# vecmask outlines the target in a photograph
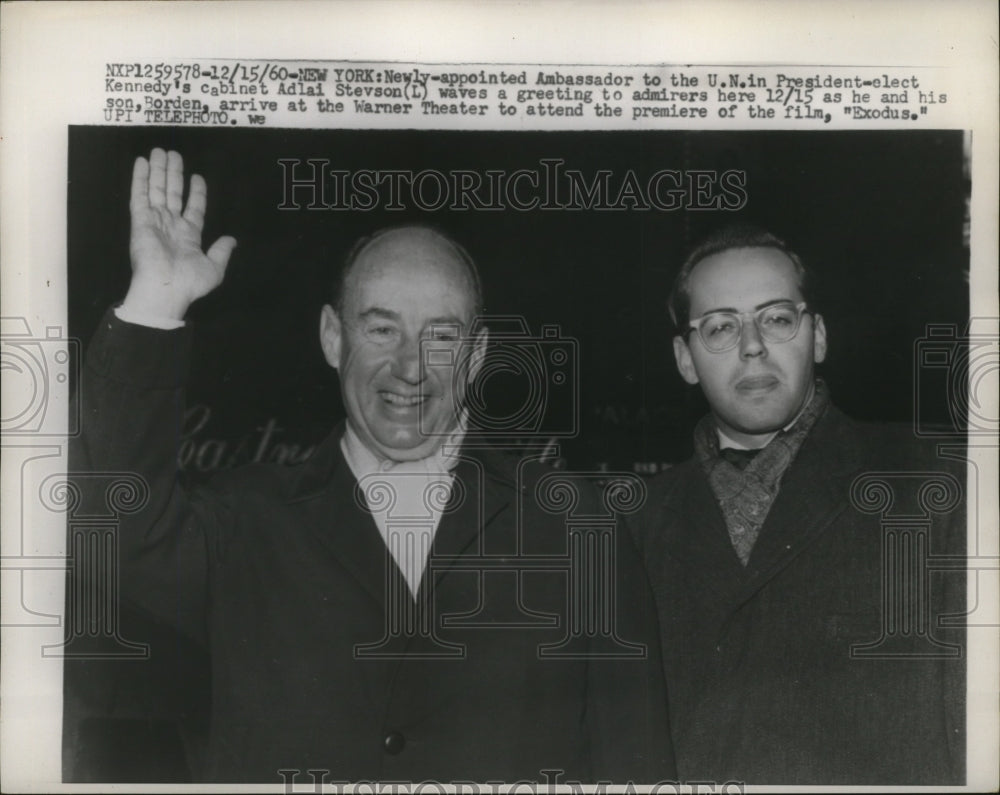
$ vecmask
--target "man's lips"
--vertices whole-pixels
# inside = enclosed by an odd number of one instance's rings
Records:
[[[761,375],[757,376],[750,376],[743,378],[736,382],[735,388],[741,392],[746,392],[763,391],[772,389],[779,385],[778,379],[772,375]]]
[[[389,391],[383,390],[379,392],[380,398],[389,405],[398,408],[410,408],[418,405],[429,399],[429,395],[419,394],[406,395]]]

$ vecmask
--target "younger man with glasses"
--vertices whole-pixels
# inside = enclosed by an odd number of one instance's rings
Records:
[[[694,429],[694,458],[666,472],[652,487],[637,533],[657,597],[678,769],[682,780],[744,781],[755,784],[958,784],[964,781],[964,664],[960,631],[939,625],[942,616],[964,612],[964,578],[961,571],[931,571],[926,561],[961,555],[964,547],[963,472],[920,449],[909,429],[857,424],[837,410],[813,367],[827,355],[827,329],[806,298],[806,273],[798,256],[773,234],[747,227],[730,227],[707,240],[692,253],[678,275],[670,301],[677,367],[687,383],[701,385],[711,411]],[[887,531],[866,476],[880,495],[892,490],[892,514],[910,517],[896,532]],[[948,498],[928,507],[928,483],[947,491]]]

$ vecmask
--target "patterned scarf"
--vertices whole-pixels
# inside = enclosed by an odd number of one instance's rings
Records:
[[[715,422],[711,414],[704,417],[695,428],[694,437],[695,452],[722,511],[731,542],[742,564],[746,566],[762,526],[779,489],[781,480],[810,430],[829,404],[829,396],[825,383],[817,378],[814,396],[791,428],[780,432],[742,469],[721,456]]]

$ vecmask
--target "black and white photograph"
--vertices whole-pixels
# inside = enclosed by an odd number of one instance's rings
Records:
[[[526,463],[596,484],[633,488],[635,503],[603,517],[646,550],[645,575],[624,553],[579,564],[613,564],[610,638],[654,647],[647,620],[624,634],[622,623],[658,609],[679,779],[779,783],[961,783],[964,751],[964,662],[959,619],[965,614],[964,573],[932,566],[963,555],[965,489],[934,445],[942,431],[955,434],[968,412],[924,350],[959,358],[969,320],[965,221],[969,149],[963,132],[527,133],[195,130],[86,127],[70,130],[70,333],[88,348],[81,378],[81,472],[138,472],[145,506],[120,518],[122,626],[107,640],[125,657],[68,668],[64,759],[83,780],[114,780],[116,760],[178,763],[177,774],[259,783],[280,780],[279,769],[340,769],[344,780],[544,780],[543,769],[588,781],[674,781],[663,694],[643,681],[654,652],[614,663],[544,658],[586,604],[546,605],[547,579],[561,596],[580,572],[530,569],[546,532],[546,480]],[[387,559],[393,505],[377,528],[381,502],[379,473],[439,455],[441,449],[476,463],[464,500],[503,477],[518,488],[482,495],[474,513],[447,505],[428,541],[401,537]],[[814,432],[776,449],[777,484],[762,472],[745,487],[737,464],[717,464],[720,444],[779,440],[812,412]],[[519,192],[472,193],[479,206],[435,209],[458,177],[543,173]],[[396,595],[428,610],[392,657],[364,659],[387,632]],[[146,247],[162,260],[199,257],[189,285],[171,272],[154,276],[184,306],[139,291]],[[400,174],[401,190],[375,192],[370,212],[349,210],[354,174]],[[684,319],[672,323],[668,298],[687,252],[698,247]],[[891,532],[876,503],[920,499],[926,520]],[[619,192],[659,181],[663,210]],[[571,556],[566,533],[583,508],[567,510],[550,554]],[[594,730],[616,766],[588,768]],[[147,664],[128,659],[139,642],[150,647]],[[160,320],[184,320],[184,329],[148,329]],[[609,686],[611,706],[588,701]],[[742,525],[761,542],[737,540]],[[407,542],[426,560],[405,558]]]
[[[975,789],[997,777],[995,737],[997,345],[995,232],[996,132],[953,109],[955,79],[924,65],[786,68],[770,63],[691,67],[666,56],[618,67],[595,61],[319,59],[205,58],[95,54],[93,106],[60,124],[58,253],[63,259],[60,309],[4,303],[4,637],[44,684],[45,780],[57,785],[267,785],[275,791],[482,791],[602,788],[741,792],[769,786]],[[5,293],[14,253],[29,249],[41,225],[29,216],[4,252]],[[31,696],[15,697],[9,651],[3,681],[7,710],[21,716]]]

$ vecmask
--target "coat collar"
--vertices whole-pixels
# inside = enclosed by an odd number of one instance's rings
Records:
[[[290,502],[316,498],[326,491],[339,471],[344,468],[352,476],[339,444],[347,425],[342,420],[317,447],[312,456],[299,467],[288,470],[288,479],[284,493],[285,499]],[[516,487],[517,477],[513,463],[495,449],[482,437],[472,432],[465,434],[459,455],[463,459],[476,461],[490,481],[512,489]]]
[[[656,513],[656,521],[663,526],[651,528],[662,540],[668,555],[681,563],[685,572],[685,579],[692,587],[710,594],[709,603],[727,603],[746,577],[745,571],[731,544],[720,508],[697,460],[691,459],[677,467],[669,481],[670,485]]]
[[[751,596],[816,541],[847,506],[851,478],[866,463],[865,448],[858,427],[831,404],[813,428],[786,474],[746,567],[741,565],[732,546],[717,502],[698,463],[693,459],[679,466],[658,513],[664,543],[669,554],[683,563],[693,582],[716,593],[720,602],[739,603]]]
[[[752,593],[777,574],[820,537],[838,515],[848,508],[850,484],[854,475],[865,463],[864,449],[855,424],[831,405],[806,439],[785,476],[778,495],[765,522],[747,566],[748,593]]]
[[[340,443],[345,424],[340,423],[302,466],[288,470],[283,496],[288,503],[298,505],[304,516],[303,525],[316,528],[323,543],[380,606],[385,607],[386,577],[401,576],[357,488],[357,482],[343,455]],[[454,472],[451,500],[443,515],[434,541],[433,554],[444,562],[426,570],[421,589],[430,581],[432,571],[436,583],[448,572],[448,561],[464,553],[515,498],[517,477],[513,462],[475,436],[466,436]]]

